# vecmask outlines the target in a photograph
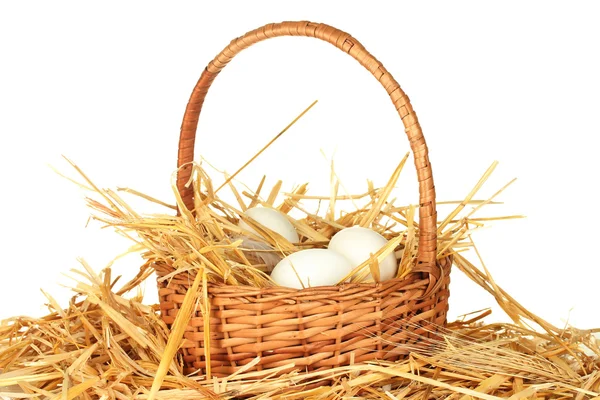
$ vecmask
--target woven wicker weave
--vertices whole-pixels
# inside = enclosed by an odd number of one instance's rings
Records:
[[[395,279],[378,284],[350,284],[332,287],[319,287],[297,290],[277,287],[264,289],[211,284],[208,288],[210,303],[210,370],[215,377],[229,375],[259,356],[261,361],[250,370],[263,370],[293,364],[297,367],[308,370],[334,367],[350,363],[374,359],[394,360],[404,356],[425,338],[435,336],[436,328],[445,324],[449,293],[448,289],[451,260],[445,258],[437,261],[437,221],[434,186],[427,148],[417,117],[407,97],[391,74],[355,39],[346,33],[327,25],[302,21],[270,24],[249,32],[231,42],[205,69],[194,89],[186,109],[180,135],[178,165],[178,188],[187,207],[193,209],[193,191],[185,186],[191,176],[191,168],[186,167],[193,159],[196,130],[201,109],[207,93],[214,79],[236,54],[255,43],[274,37],[285,36],[303,36],[321,39],[346,52],[372,73],[388,93],[402,120],[414,156],[420,192],[418,258],[412,273],[401,279]],[[164,276],[173,272],[172,267],[159,263],[155,266],[159,279],[159,293],[162,315],[167,325],[172,324],[193,279],[188,272],[179,273],[169,280],[160,280]],[[198,310],[189,322],[182,351],[187,373],[198,370],[206,374],[203,314]]]

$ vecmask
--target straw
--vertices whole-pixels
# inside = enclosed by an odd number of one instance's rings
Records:
[[[132,209],[116,190],[101,189],[73,164],[84,180],[84,186],[100,199],[87,199],[95,218],[136,243],[132,250],[143,249],[145,261],[136,277],[118,289],[109,267],[98,274],[82,260],[82,270],[74,270],[76,296],[65,309],[47,293],[51,314],[42,318],[15,317],[0,324],[0,395],[36,398],[138,398],[142,399],[235,398],[340,398],[346,396],[366,398],[413,398],[461,396],[484,399],[521,398],[529,396],[591,398],[600,396],[600,350],[593,334],[599,330],[578,330],[572,327],[556,328],[522,306],[494,281],[477,251],[471,235],[483,226],[473,214],[499,195],[505,187],[484,201],[473,198],[489,176],[487,172],[463,201],[453,201],[458,206],[444,219],[447,223],[440,236],[439,254],[453,253],[457,268],[492,295],[516,325],[504,323],[485,324],[480,321],[491,312],[483,310],[448,325],[424,328],[416,325],[410,335],[424,345],[404,345],[397,350],[408,353],[408,358],[394,362],[357,362],[327,370],[304,372],[290,364],[263,371],[253,371],[260,361],[260,356],[231,376],[212,377],[207,356],[207,374],[187,377],[183,374],[176,354],[185,343],[184,332],[192,312],[197,308],[204,317],[204,341],[210,349],[209,309],[207,289],[210,282],[225,282],[270,287],[274,285],[252,260],[251,250],[240,248],[241,241],[229,238],[238,231],[234,217],[243,207],[235,208],[222,201],[211,188],[210,176],[198,165],[194,165],[197,191],[212,200],[201,206],[196,216],[159,214],[147,215]],[[368,188],[369,196],[341,196],[333,189],[328,196],[308,195],[303,189],[287,192],[288,206],[305,210],[306,219],[293,220],[303,238],[291,251],[312,246],[322,246],[320,231],[329,233],[361,221],[380,221],[374,227],[391,239],[388,244],[352,272],[364,276],[370,273],[377,279],[377,263],[392,251],[401,254],[398,276],[407,276],[416,261],[416,239],[415,206],[396,207],[388,198],[398,175],[398,167],[383,188]],[[193,283],[185,297],[169,332],[159,316],[157,306],[143,305],[140,295],[127,299],[121,296],[136,290],[149,277],[155,262],[167,262],[177,271],[192,273]],[[322,217],[303,208],[322,199],[334,199],[336,205],[364,200],[354,211],[344,214],[329,206]],[[281,239],[256,225],[261,238],[275,246],[272,251],[280,252]],[[120,193],[138,196],[173,211],[173,206],[131,190]],[[482,264],[479,269],[462,254],[471,248]],[[385,228],[386,220],[397,222],[398,230]],[[474,209],[459,217],[467,204],[475,205]],[[280,193],[284,183],[278,183],[270,193]],[[442,342],[428,337],[429,332],[441,335]],[[337,187],[340,181],[336,178],[330,182]]]

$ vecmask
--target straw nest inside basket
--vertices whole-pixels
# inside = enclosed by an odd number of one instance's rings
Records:
[[[320,200],[308,195],[305,184],[286,194],[282,203],[274,203],[282,183],[265,192],[262,181],[256,190],[238,190],[231,181],[226,185],[237,200],[237,205],[228,204],[220,198],[207,173],[200,165],[195,165],[192,183],[196,192],[196,215],[187,212],[177,197],[182,214],[176,217],[173,205],[167,205],[135,191],[128,191],[166,207],[165,214],[144,215],[133,209],[117,191],[99,189],[82,173],[86,181],[83,185],[97,195],[88,200],[97,218],[134,241],[146,260],[136,277],[119,289],[109,267],[98,274],[83,261],[84,270],[72,271],[77,282],[74,289],[77,294],[65,309],[48,295],[50,314],[42,318],[14,318],[3,322],[0,328],[0,395],[25,398],[162,398],[169,399],[224,398],[384,398],[388,399],[467,398],[493,399],[510,396],[514,398],[592,398],[600,395],[600,349],[591,331],[554,327],[525,309],[494,282],[485,268],[481,270],[466,259],[462,251],[474,246],[470,234],[486,220],[474,218],[473,213],[493,200],[500,191],[486,201],[473,201],[474,197],[496,165],[491,167],[464,200],[439,223],[439,256],[453,254],[454,265],[492,295],[512,319],[512,323],[485,325],[481,320],[490,310],[479,311],[439,329],[444,341],[430,341],[428,349],[417,349],[404,361],[363,363],[310,373],[299,371],[285,374],[241,371],[228,377],[206,380],[204,376],[185,376],[174,355],[182,340],[169,331],[158,315],[158,307],[143,305],[140,284],[152,274],[152,265],[157,262],[166,263],[175,270],[197,269],[203,277],[203,288],[209,282],[263,286],[271,285],[262,257],[253,255],[252,249],[245,249],[237,223],[245,208],[260,204],[288,212],[295,208],[306,216],[294,223],[303,238],[301,244],[294,246],[272,232],[256,227],[273,254],[284,255],[301,248],[323,246],[334,232],[345,226],[360,225],[372,227],[391,240],[388,251],[395,251],[402,259],[398,275],[409,273],[415,258],[418,227],[414,220],[415,206],[398,207],[389,197],[404,163],[404,157],[384,188],[376,188],[370,183],[363,195],[353,196],[355,209],[338,216],[334,206],[347,198],[339,193],[340,185],[333,172],[331,195],[322,197],[330,203],[321,215],[305,210],[305,202]],[[206,293],[202,288],[193,302],[201,307]],[[363,265],[361,271],[368,274],[369,266]]]
[[[174,187],[177,205],[170,206],[130,190],[124,190],[165,206],[165,214],[144,215],[131,208],[116,191],[98,189],[91,181],[86,179],[90,188],[101,195],[100,199],[87,198],[89,205],[95,212],[95,218],[135,241],[144,258],[151,263],[161,263],[178,272],[189,270],[206,274],[206,282],[265,287],[275,285],[270,279],[268,265],[296,251],[311,248],[325,248],[333,234],[346,227],[359,226],[370,228],[388,239],[388,244],[352,272],[352,282],[358,282],[369,274],[389,253],[394,252],[400,261],[396,277],[403,277],[410,272],[416,261],[418,236],[418,223],[415,219],[417,205],[399,206],[390,198],[409,155],[407,154],[400,162],[384,187],[377,188],[368,180],[364,193],[354,195],[340,192],[340,182],[332,168],[330,193],[324,196],[307,194],[309,184],[299,185],[289,192],[281,192],[282,184],[280,180],[270,191],[264,188],[265,177],[254,191],[243,185],[235,185],[233,180],[228,179],[216,189],[203,164],[194,164],[191,183],[195,193],[195,213],[187,210]],[[438,259],[470,248],[469,235],[483,224],[483,219],[473,217],[474,213],[492,200],[500,191],[486,201],[473,201],[475,195],[495,167],[494,163],[463,202],[457,201],[455,210],[439,223]],[[294,213],[304,216],[300,218],[289,218],[300,236],[300,243],[291,243],[278,234],[246,217],[243,211],[256,206],[271,207],[285,214]],[[230,204],[220,196],[226,189],[230,191],[237,204]],[[258,233],[249,232],[237,226],[241,218]],[[464,215],[458,215],[469,204],[474,206]],[[328,204],[324,207],[318,207],[324,202]],[[175,215],[174,210],[179,210],[180,215]],[[336,209],[342,204],[343,210]],[[282,196],[282,201],[275,203]]]

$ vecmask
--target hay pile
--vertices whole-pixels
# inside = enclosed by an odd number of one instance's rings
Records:
[[[515,302],[470,264],[460,261],[457,265],[465,272],[479,277],[480,281],[502,301],[510,305],[519,324],[498,324],[486,325],[476,321],[488,313],[482,310],[467,321],[452,323],[444,331],[444,341],[433,343],[427,352],[413,353],[409,359],[401,362],[359,364],[311,374],[294,373],[275,378],[252,373],[205,381],[200,377],[182,375],[174,361],[155,398],[173,399],[234,398],[266,399],[271,398],[356,398],[393,399],[464,398],[497,399],[511,396],[515,399],[528,398],[595,398],[600,391],[600,349],[590,333],[574,329],[560,330],[544,324],[548,332],[535,332],[522,325],[534,318]],[[14,398],[85,399],[147,399],[168,339],[168,331],[157,314],[157,308],[142,304],[139,296],[124,298],[127,291],[136,288],[150,273],[148,266],[143,266],[137,278],[115,291],[109,268],[96,275],[85,263],[85,271],[74,271],[81,279],[75,290],[81,292],[64,310],[49,299],[53,312],[42,318],[16,318],[5,322],[0,331],[0,367],[4,372],[0,376],[0,394]],[[320,381],[333,379],[333,384],[317,387]],[[583,346],[595,356],[584,355]]]
[[[356,196],[339,193],[341,184],[332,168],[329,196],[309,196],[305,184],[284,195],[283,203],[275,204],[282,186],[280,181],[266,196],[262,195],[264,178],[256,190],[237,190],[231,178],[224,181],[238,203],[235,207],[221,199],[203,165],[195,165],[192,184],[196,194],[196,215],[181,208],[181,215],[175,215],[176,205],[169,205],[131,190],[125,191],[166,207],[165,214],[143,215],[132,209],[117,191],[100,189],[75,166],[86,181],[83,185],[97,198],[87,198],[96,218],[137,243],[132,250],[140,251],[146,261],[135,278],[117,289],[118,278],[113,279],[110,267],[98,274],[82,260],[83,270],[72,270],[76,294],[65,309],[48,295],[50,314],[42,318],[19,317],[3,321],[0,327],[0,396],[15,398],[86,399],[110,399],[287,398],[291,399],[320,398],[426,399],[431,398],[489,399],[506,398],[600,398],[600,349],[591,331],[554,327],[525,309],[494,282],[484,265],[480,269],[464,257],[463,252],[475,248],[470,235],[490,218],[476,218],[472,215],[495,198],[504,188],[486,201],[474,201],[474,197],[497,164],[492,165],[465,199],[439,223],[439,256],[453,255],[454,265],[492,295],[511,319],[512,323],[486,324],[482,321],[490,310],[479,311],[441,328],[444,341],[431,341],[426,350],[416,349],[405,361],[361,363],[325,371],[306,373],[299,371],[278,376],[277,371],[239,372],[225,378],[183,375],[180,360],[173,356],[181,343],[181,336],[171,335],[158,314],[158,307],[143,304],[140,284],[153,275],[152,265],[157,262],[166,263],[176,269],[198,269],[206,282],[222,282],[262,287],[273,285],[265,269],[264,257],[242,246],[245,233],[236,224],[246,208],[258,205],[274,207],[285,213],[294,212],[304,214],[293,222],[303,240],[295,245],[258,224],[254,226],[261,235],[252,238],[263,242],[272,254],[282,256],[300,248],[321,247],[342,227],[357,225],[372,227],[392,241],[375,259],[393,251],[402,259],[398,276],[409,273],[415,260],[418,226],[414,220],[415,206],[398,207],[390,197],[408,155],[399,163],[385,187],[376,189],[370,181],[366,193]],[[306,205],[311,202],[328,202],[324,213],[310,211]],[[335,206],[348,201],[354,208],[352,212],[338,213]],[[367,263],[357,268],[367,275],[371,266]],[[174,190],[178,206],[183,204]]]

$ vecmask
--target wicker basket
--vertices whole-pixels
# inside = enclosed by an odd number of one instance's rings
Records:
[[[437,229],[435,193],[427,147],[419,123],[408,98],[390,73],[355,39],[346,33],[327,25],[302,21],[268,24],[232,41],[205,69],[194,89],[186,109],[181,130],[178,159],[178,188],[187,207],[193,209],[193,191],[185,186],[191,176],[191,168],[185,168],[193,159],[196,131],[199,115],[208,90],[216,77],[237,53],[257,42],[280,36],[303,36],[321,39],[346,52],[372,73],[388,93],[402,120],[414,156],[420,191],[418,258],[412,273],[407,276],[377,284],[352,284],[330,287],[317,287],[298,290],[277,287],[261,288],[210,284],[208,288],[210,303],[210,364],[207,375],[227,376],[260,356],[260,361],[248,370],[268,372],[271,368],[293,365],[297,368],[310,371],[374,359],[395,360],[403,357],[427,338],[435,337],[436,330],[445,324],[448,305],[451,260],[447,258],[437,260]],[[162,316],[167,325],[172,324],[193,279],[184,271],[167,280],[159,279],[173,272],[172,267],[159,263],[155,267],[159,280],[159,294]],[[207,373],[203,315],[198,309],[188,324],[181,351],[185,365],[184,373]]]

